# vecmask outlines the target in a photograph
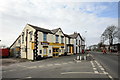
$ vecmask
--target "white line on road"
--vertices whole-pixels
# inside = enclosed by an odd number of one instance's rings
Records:
[[[24,78],[33,78],[29,76],[27,77]]]
[[[57,63],[55,64],[53,65],[62,65]]]
[[[64,72],[60,74],[103,74],[105,73],[101,73],[97,72],[99,73],[89,72]]]
[[[69,64],[67,63],[61,63],[64,64]]]
[[[106,69],[103,68],[99,68],[103,71]]]
[[[47,64],[48,67],[49,65],[49,67],[54,65],[52,64]]]
[[[94,72],[95,73],[99,73],[96,69]]]
[[[11,71],[16,71],[14,70],[8,70]]]
[[[45,67],[41,65],[37,67],[41,68],[43,67]]]
[[[29,67],[26,67],[30,69],[37,68],[37,66],[33,66]]]
[[[93,70],[97,70],[97,68],[93,68]]]
[[[74,63],[71,61],[69,62],[67,63]]]

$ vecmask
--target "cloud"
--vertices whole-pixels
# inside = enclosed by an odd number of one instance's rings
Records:
[[[22,0],[18,1],[14,0],[10,0],[12,1],[2,2],[2,4],[0,7],[1,16],[0,17],[2,22],[0,25],[0,27],[2,31],[0,31],[0,34],[3,34],[0,37],[2,40],[2,44],[6,44],[8,46],[12,44],[21,32],[27,23],[29,23],[38,26],[50,29],[61,27],[64,32],[68,34],[72,34],[75,31],[80,32],[82,36],[85,36],[87,41],[88,46],[89,45],[94,44],[99,42],[100,38],[100,36],[107,26],[113,24],[117,26],[117,18],[105,17],[99,17],[98,18],[97,13],[101,13],[101,12],[109,7],[105,6],[101,6],[103,5],[98,6],[94,5],[97,3],[90,3],[72,2],[43,2],[36,0],[37,1],[29,0]],[[92,12],[93,13],[89,13],[89,12]],[[87,33],[84,32],[87,31]],[[88,12],[86,11],[90,11]]]

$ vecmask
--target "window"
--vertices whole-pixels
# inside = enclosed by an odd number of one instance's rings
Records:
[[[40,54],[42,54],[42,50],[40,50]]]
[[[51,53],[51,50],[49,50],[49,53]]]
[[[19,43],[22,41],[19,39],[18,42]]]
[[[60,43],[58,41],[59,36],[57,34],[56,36],[56,43]]]
[[[43,41],[47,41],[47,34],[45,33],[43,33]]]
[[[80,44],[80,39],[79,41],[79,46]]]
[[[70,37],[68,40],[68,41],[70,45]]]
[[[32,36],[33,32],[31,31],[29,32],[30,36],[30,41],[32,41]]]
[[[22,34],[22,43],[24,43],[24,31]]]
[[[77,44],[77,38],[76,40],[76,46]]]
[[[44,50],[43,54],[46,55],[47,55],[47,49],[45,47]]]
[[[65,38],[62,36],[61,37],[61,43],[64,43],[63,39]]]

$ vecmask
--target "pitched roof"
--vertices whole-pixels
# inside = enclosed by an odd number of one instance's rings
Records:
[[[61,28],[59,28],[51,30],[51,32],[55,33]]]
[[[78,34],[79,33],[76,33],[69,35],[71,38],[77,38]]]
[[[39,31],[47,33],[51,33],[52,34],[51,30],[43,28],[36,26],[29,24],[28,25]]]
[[[78,34],[80,37],[82,41],[83,39],[83,41],[85,40],[81,37],[80,33],[78,33],[74,32],[73,34],[69,35],[71,38],[77,38]]]
[[[18,37],[10,47],[11,48],[21,36],[19,35]]]

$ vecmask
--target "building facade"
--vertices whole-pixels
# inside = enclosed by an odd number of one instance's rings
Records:
[[[31,60],[35,60],[46,57],[56,57],[61,56],[66,54],[64,53],[66,53],[70,55],[74,54],[74,49],[75,39],[76,39],[78,38],[74,38],[71,36],[63,33],[63,32],[61,28],[54,29],[52,30],[46,29],[31,25],[32,24],[27,24],[20,35],[20,37],[16,40],[17,41],[15,42],[20,41],[19,44],[18,43],[20,49],[19,50],[20,56],[21,58],[25,58]],[[16,48],[14,47],[18,47],[15,44],[13,45],[11,45],[11,49]]]

